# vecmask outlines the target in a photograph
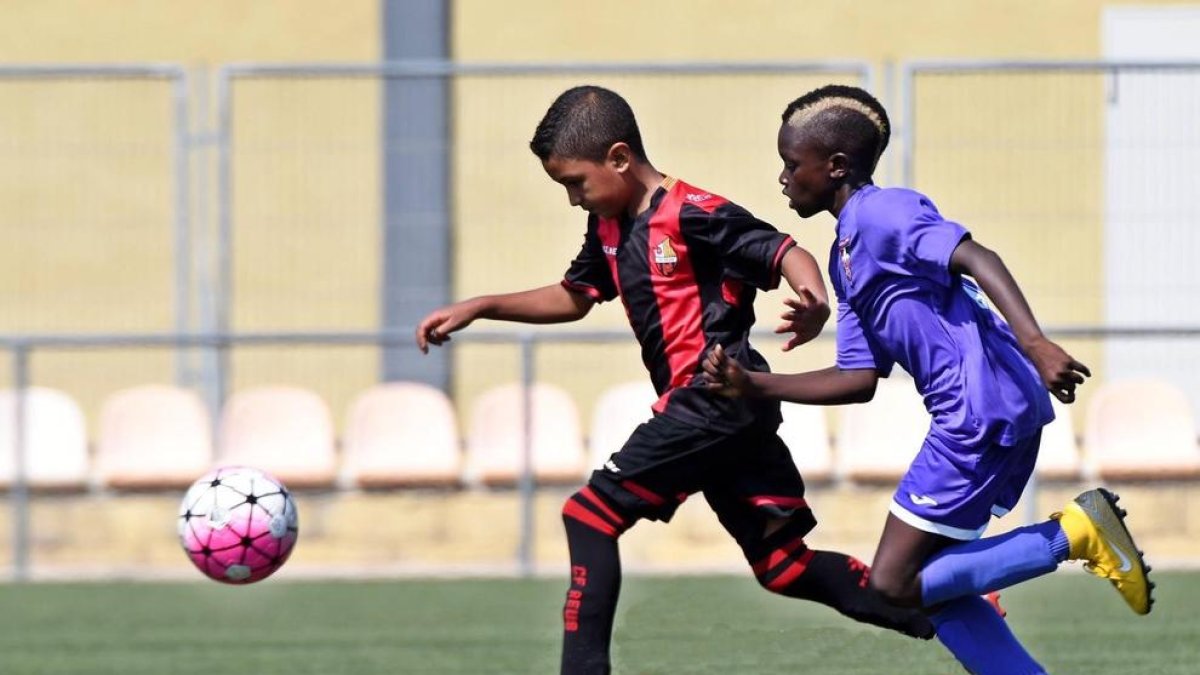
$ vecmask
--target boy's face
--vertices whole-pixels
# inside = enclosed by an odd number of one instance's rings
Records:
[[[571,205],[605,218],[615,218],[627,211],[632,197],[632,192],[625,179],[630,160],[628,147],[617,143],[609,152],[605,160],[601,162],[582,159],[566,158],[554,155],[543,161],[543,167],[551,179],[565,187]]]
[[[837,185],[835,173],[840,170],[833,166],[830,155],[802,130],[785,123],[781,126],[778,136],[778,152],[785,165],[778,179],[783,187],[783,194],[789,198],[789,206],[803,218],[807,218],[830,208]]]

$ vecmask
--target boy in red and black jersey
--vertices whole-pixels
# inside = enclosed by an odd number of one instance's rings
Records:
[[[777,405],[749,407],[736,399],[713,397],[696,377],[698,363],[706,345],[727,344],[749,367],[764,371],[768,365],[748,344],[749,331],[754,322],[753,302],[756,290],[778,287],[782,262],[789,253],[801,260],[806,256],[788,235],[782,234],[731,202],[671,177],[664,177],[650,194],[648,207],[633,216],[623,212],[611,217],[591,213],[584,245],[564,277],[563,285],[600,303],[620,296],[641,349],[643,361],[661,398],[652,408],[656,413],[721,433],[733,433],[760,419],[779,421]],[[821,278],[798,262],[795,273],[808,283],[819,283]]]
[[[523,292],[472,298],[432,312],[418,325],[416,339],[423,351],[479,318],[536,323],[558,323],[582,319],[595,303],[621,298],[659,397],[652,415],[562,508],[571,559],[571,582],[564,611],[563,673],[609,673],[609,642],[620,583],[619,536],[641,518],[667,521],[687,496],[701,491],[724,527],[739,544],[760,583],[772,592],[821,602],[852,618],[925,638],[933,634],[928,620],[919,612],[891,607],[867,584],[867,566],[841,553],[808,549],[803,538],[817,523],[804,497],[804,484],[776,430],[780,422],[778,403],[717,396],[707,390],[701,363],[706,351],[718,345],[747,369],[765,372],[767,363],[749,344],[755,289],[775,289],[782,276],[799,296],[779,332],[794,332],[785,350],[816,337],[829,315],[824,284],[814,258],[786,236],[729,201],[658,172],[647,159],[634,116],[625,99],[606,89],[584,85],[564,92],[549,108],[530,145],[550,177],[565,187],[571,204],[590,212],[584,243],[562,282]]]

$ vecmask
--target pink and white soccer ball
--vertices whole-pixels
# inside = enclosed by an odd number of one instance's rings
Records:
[[[291,554],[298,535],[298,522],[296,506],[289,492],[277,479],[262,471],[247,467],[221,467],[198,479],[186,492],[179,510],[178,529],[183,549],[193,564],[209,578],[225,583],[245,585],[268,577],[281,567]]]

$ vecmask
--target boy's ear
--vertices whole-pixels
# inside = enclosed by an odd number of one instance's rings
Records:
[[[606,161],[612,168],[618,172],[625,172],[631,164],[634,158],[633,152],[625,142],[617,142],[610,147],[606,156]]]
[[[832,154],[829,158],[829,178],[836,180],[844,180],[849,174],[851,165],[848,156],[844,153],[839,152]]]

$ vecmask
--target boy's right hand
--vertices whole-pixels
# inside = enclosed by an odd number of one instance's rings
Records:
[[[1087,366],[1077,361],[1055,343],[1043,337],[1029,344],[1022,345],[1023,349],[1033,362],[1047,389],[1057,398],[1064,403],[1073,403],[1076,397],[1075,388],[1085,382],[1085,376],[1090,377],[1091,373]]]
[[[467,300],[438,309],[432,312],[423,319],[417,327],[415,336],[417,345],[423,353],[427,353],[430,344],[439,346],[452,339],[449,334],[466,327],[478,317],[478,309],[475,302]]]
[[[799,298],[785,298],[784,302],[788,308],[780,317],[785,321],[774,330],[776,334],[792,333],[793,335],[781,350],[786,352],[817,337],[830,317],[831,311],[827,303],[806,287],[800,287]]]

